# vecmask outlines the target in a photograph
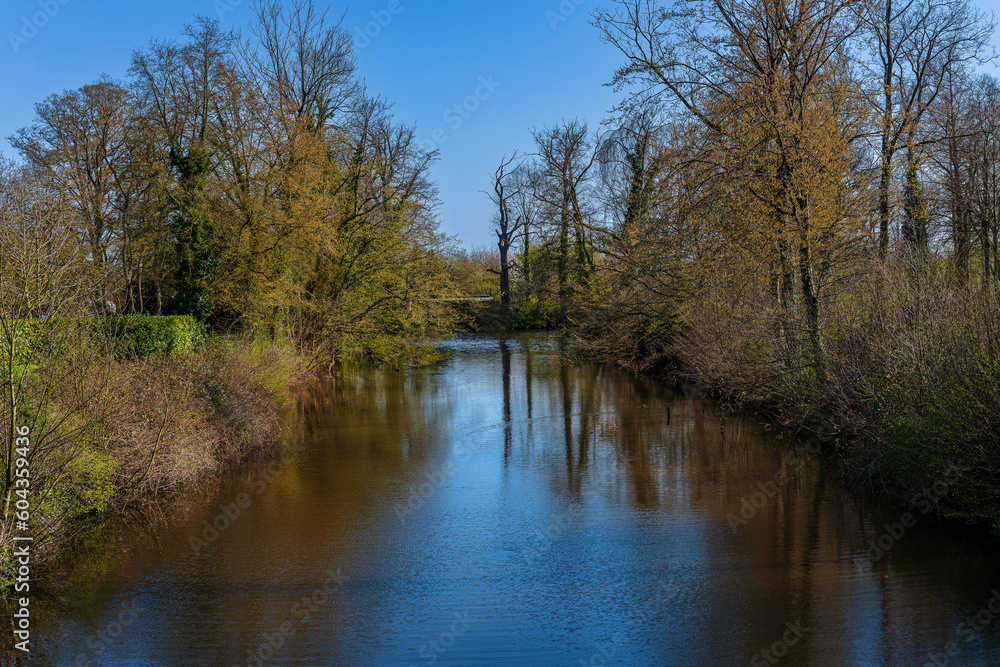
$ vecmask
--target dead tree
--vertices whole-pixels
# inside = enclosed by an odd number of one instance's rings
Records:
[[[500,286],[501,305],[504,311],[509,310],[510,302],[510,269],[508,254],[521,223],[520,217],[511,224],[510,208],[509,202],[514,193],[511,186],[506,180],[520,167],[516,166],[508,172],[511,164],[517,159],[517,152],[510,158],[503,157],[493,179],[494,193],[489,195],[491,199],[498,208],[497,227],[494,231],[498,238],[498,246],[500,254],[500,270],[499,274]]]

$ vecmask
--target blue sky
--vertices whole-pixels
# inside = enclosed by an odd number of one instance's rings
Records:
[[[613,48],[601,44],[596,30],[589,23],[589,14],[600,0],[508,0],[500,2],[405,0],[355,0],[331,5],[331,17],[347,11],[344,26],[357,36],[359,68],[371,91],[393,103],[398,121],[417,124],[417,137],[442,152],[432,174],[440,189],[442,230],[459,236],[466,247],[496,243],[489,224],[492,211],[484,191],[502,154],[531,149],[530,128],[578,117],[596,129],[618,96],[604,84],[622,59]],[[16,157],[5,138],[33,119],[33,105],[48,95],[84,85],[106,74],[116,79],[125,78],[133,49],[145,46],[151,38],[176,39],[183,24],[199,13],[219,17],[226,28],[246,25],[251,13],[249,0],[174,0],[167,2],[60,0],[1,0],[0,9],[0,154]]]

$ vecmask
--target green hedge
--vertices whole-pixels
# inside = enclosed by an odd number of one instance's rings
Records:
[[[86,331],[81,333],[111,343],[117,355],[138,358],[161,354],[171,355],[192,349],[204,341],[205,331],[204,326],[191,316],[110,315],[90,317],[74,321],[76,325],[86,327]],[[44,354],[38,343],[45,345],[48,341],[48,332],[66,321],[59,319],[21,320],[10,323],[12,327],[18,331],[15,349],[15,364],[26,364],[32,349]],[[0,330],[0,360],[5,356],[6,342]]]
[[[143,357],[161,354],[171,355],[192,349],[203,342],[205,334],[204,326],[191,316],[173,316],[161,317],[146,315],[113,316],[94,317],[95,333],[100,332],[114,342],[117,352],[132,357]]]

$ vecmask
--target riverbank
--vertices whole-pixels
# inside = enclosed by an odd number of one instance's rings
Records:
[[[291,400],[290,388],[308,377],[307,362],[289,343],[216,340],[190,351],[139,358],[82,356],[87,362],[65,366],[74,372],[47,378],[46,402],[28,411],[25,422],[36,425],[32,433],[31,495],[32,581],[44,589],[45,572],[59,555],[98,526],[135,508],[172,503],[177,496],[236,464],[270,455],[281,433],[281,411]],[[3,532],[2,581],[6,603],[11,602],[14,578],[12,529]]]
[[[1000,429],[1000,297],[994,289],[971,290],[960,284],[942,267],[929,262],[902,262],[898,265],[876,266],[824,301],[820,357],[803,334],[806,325],[782,312],[768,292],[749,289],[711,294],[678,308],[678,324],[643,345],[644,357],[620,354],[630,336],[596,336],[587,340],[591,354],[635,371],[669,373],[707,391],[725,405],[754,410],[802,437],[820,440],[853,484],[910,509],[931,495],[934,515],[1000,533]]]

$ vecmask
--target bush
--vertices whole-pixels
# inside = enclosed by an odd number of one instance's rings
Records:
[[[958,283],[932,260],[902,257],[891,263],[876,262],[839,282],[836,295],[824,301],[825,378],[817,379],[810,362],[804,323],[791,318],[788,336],[784,335],[772,293],[752,285],[744,290],[718,290],[687,306],[684,332],[671,349],[682,363],[682,374],[716,391],[725,400],[758,408],[803,433],[835,428],[841,464],[852,477],[879,486],[903,504],[918,491],[962,473],[941,502],[941,512],[1000,530],[1000,356],[1000,291],[993,285],[971,287]]]
[[[44,320],[28,320],[18,319],[7,321],[4,327],[0,328],[0,363],[6,364],[7,356],[13,343],[14,366],[20,366],[26,364],[35,345],[43,326]]]
[[[161,317],[146,315],[130,315],[128,316],[106,316],[95,318],[93,332],[111,342],[117,354],[132,358],[140,358],[163,354],[170,355],[193,349],[205,340],[205,332],[203,326],[192,316],[173,316]]]
[[[36,363],[39,356],[51,351],[54,345],[83,343],[87,337],[94,342],[109,344],[118,357],[141,358],[164,354],[168,356],[195,348],[205,342],[207,334],[202,324],[190,316],[159,317],[146,315],[124,316],[104,316],[75,320],[76,327],[58,326],[67,322],[61,318],[38,320],[14,320],[9,323],[7,332],[0,331],[0,363],[4,362],[10,346],[7,336],[14,338],[13,352],[15,367]]]
[[[511,300],[509,327],[515,330],[542,330],[554,328],[558,318],[554,308],[532,296],[522,299]]]

